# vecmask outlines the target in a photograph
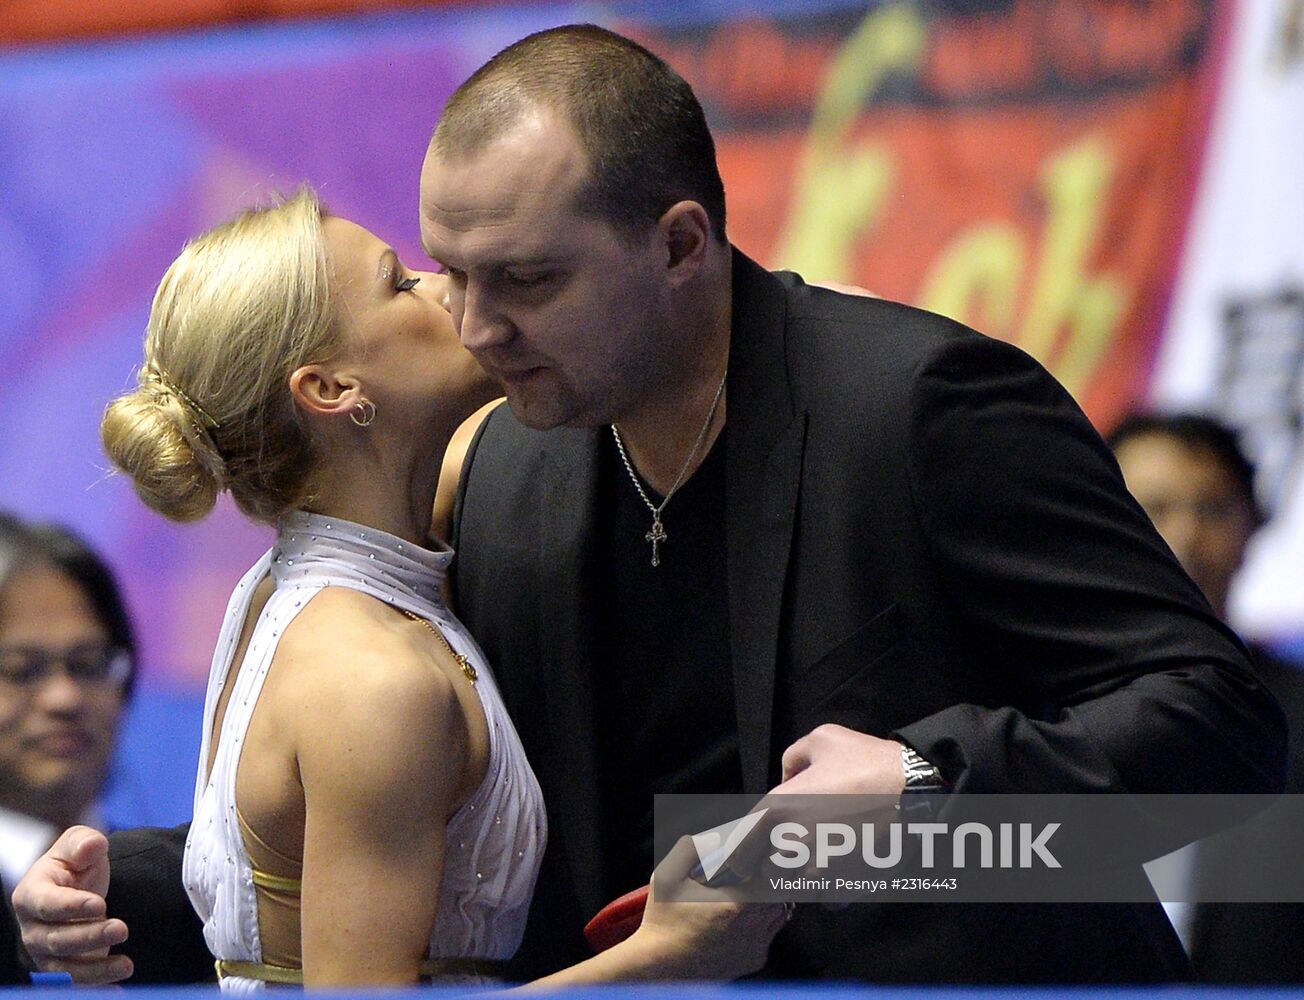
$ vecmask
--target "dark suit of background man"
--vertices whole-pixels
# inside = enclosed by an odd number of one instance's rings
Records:
[[[25,955],[22,950],[19,935],[19,930],[9,900],[9,891],[0,879],[0,986],[26,984],[31,980]]]
[[[447,104],[422,170],[422,241],[452,275],[451,308],[464,342],[504,384],[509,404],[489,417],[465,464],[457,525],[459,609],[489,654],[545,792],[552,834],[517,972],[528,977],[581,955],[581,924],[600,904],[648,878],[654,792],[763,791],[779,779],[786,746],[790,791],[900,792],[903,742],[936,766],[956,789],[975,791],[1269,791],[1280,787],[1284,735],[1279,710],[1249,669],[1244,650],[1177,565],[1124,487],[1114,460],[1063,389],[1020,350],[909,307],[807,287],[797,276],[770,274],[730,247],[712,139],[690,88],[651,53],[598,28],[547,31],[510,47],[474,75]],[[895,981],[1155,981],[1187,975],[1185,956],[1157,904],[1077,907],[877,906],[801,910],[772,950],[771,975]],[[142,881],[113,878],[114,896],[140,896]],[[179,894],[177,869],[159,874]]]
[[[1128,486],[1220,618],[1227,620],[1230,587],[1242,564],[1251,537],[1267,521],[1256,498],[1255,471],[1230,427],[1200,414],[1136,414],[1124,420],[1108,437]],[[1304,983],[1304,904],[1203,903],[1171,909],[1200,980],[1214,983]],[[1251,884],[1246,865],[1273,872],[1272,852],[1283,850],[1297,857],[1299,834],[1282,820],[1260,832],[1258,844],[1213,840],[1193,845],[1185,852],[1197,889],[1209,879],[1226,879],[1234,886]],[[1258,643],[1250,646],[1257,672],[1285,710],[1290,729],[1286,792],[1304,794],[1304,673]]]

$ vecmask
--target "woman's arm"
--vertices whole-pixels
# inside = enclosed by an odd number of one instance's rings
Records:
[[[297,654],[317,656],[316,683],[303,687],[295,738],[306,811],[301,922],[305,986],[415,984],[434,924],[444,860],[444,834],[467,763],[468,727],[449,677],[434,664],[435,653],[414,644],[404,621],[397,626],[355,627],[342,636],[330,634],[341,626],[314,631],[312,651],[300,649]]]

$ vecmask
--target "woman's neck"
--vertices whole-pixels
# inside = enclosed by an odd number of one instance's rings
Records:
[[[314,479],[309,501],[302,506],[304,510],[368,526],[419,545],[425,545],[429,537],[443,449],[426,447],[420,455],[407,455],[400,461],[386,462],[353,453],[347,461],[327,459]]]

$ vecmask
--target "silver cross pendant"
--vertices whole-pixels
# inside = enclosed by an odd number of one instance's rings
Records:
[[[654,512],[654,518],[651,531],[645,534],[645,539],[652,544],[652,558],[651,562],[653,567],[658,567],[660,563],[659,552],[659,544],[665,541],[668,537],[658,514]]]

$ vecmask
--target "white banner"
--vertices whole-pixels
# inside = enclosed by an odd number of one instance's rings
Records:
[[[1283,640],[1304,640],[1304,485],[1301,481],[1301,411],[1304,406],[1304,3],[1299,0],[1241,0],[1237,6],[1225,84],[1221,87],[1197,203],[1151,389],[1152,403],[1161,410],[1194,409],[1215,413],[1240,431],[1246,449],[1259,467],[1259,495],[1273,518],[1254,540],[1231,597],[1232,622],[1252,637]]]

